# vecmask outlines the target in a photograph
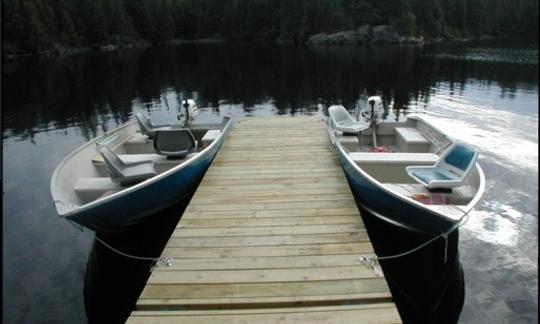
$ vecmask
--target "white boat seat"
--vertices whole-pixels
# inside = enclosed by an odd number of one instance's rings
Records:
[[[450,189],[464,185],[466,179],[477,160],[479,153],[473,146],[462,142],[454,142],[445,152],[434,166],[408,166],[406,170],[409,176],[419,183],[423,184],[427,189]]]
[[[158,130],[155,132],[154,147],[157,154],[164,155],[168,158],[183,158],[196,149],[197,143],[192,133],[189,129],[181,129],[173,128],[175,129],[163,130]]]
[[[77,194],[81,200],[85,203],[86,202],[92,201],[108,194],[113,193],[122,189],[122,186],[118,183],[113,181],[108,177],[95,177],[93,178],[82,178],[78,179],[75,185],[74,189]]]
[[[146,160],[128,163],[123,161],[111,150],[106,146],[101,146],[98,150],[102,156],[105,164],[111,175],[111,180],[118,182],[122,185],[127,185],[142,181],[154,176],[157,174],[152,160]]]
[[[156,129],[157,130],[170,129],[170,126],[166,125],[153,125],[149,117],[144,116],[141,112],[138,112],[134,114],[139,126],[142,135],[147,135],[150,139],[154,138]]]
[[[328,108],[328,113],[333,125],[335,130],[341,131],[345,133],[359,133],[369,128],[370,124],[366,122],[362,121],[355,121],[343,106],[334,105]]]
[[[381,152],[377,153],[359,152],[352,152],[354,153],[349,153],[349,157],[356,163],[366,163],[389,164],[429,164],[433,165],[439,160],[439,156],[433,153],[405,153]]]

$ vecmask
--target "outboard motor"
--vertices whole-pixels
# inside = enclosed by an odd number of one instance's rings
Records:
[[[384,108],[382,102],[381,96],[372,96],[367,99],[368,104],[367,111],[363,115],[370,121],[371,125],[373,140],[373,147],[371,151],[376,152],[386,152],[387,150],[383,147],[377,146],[377,138],[376,131],[378,126],[382,121],[382,117],[384,112]]]
[[[198,115],[198,109],[194,100],[192,99],[185,99],[182,104],[182,106],[185,110],[185,114],[178,114],[177,116],[178,120],[182,120],[182,116],[183,118],[185,115],[185,119],[184,123],[186,127],[188,127],[193,119],[194,117]]]
[[[363,116],[375,123],[375,125],[379,125],[382,121],[382,119],[384,111],[384,107],[382,103],[382,100],[380,96],[370,96],[367,101],[368,102],[368,106],[366,110],[363,114]]]

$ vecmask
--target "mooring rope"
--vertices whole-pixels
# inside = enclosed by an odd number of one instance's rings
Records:
[[[144,257],[128,254],[118,250],[111,246],[101,239],[96,235],[95,238],[96,240],[113,251],[125,257],[134,259],[139,260],[151,261],[160,262],[164,265],[168,267],[172,267],[174,260],[174,258],[170,257]]]
[[[399,258],[409,255],[421,249],[437,240],[442,237],[445,241],[445,250],[444,263],[448,262],[447,261],[448,245],[448,235],[457,229],[462,226],[467,222],[469,218],[469,214],[473,210],[471,209],[463,214],[460,218],[450,229],[415,247],[407,251],[400,253],[392,255],[387,256],[365,255],[360,255],[360,261],[369,267],[375,269],[377,261],[383,260],[387,260]]]
[[[469,214],[472,210],[472,207],[469,211],[465,212],[455,224],[448,230],[438,235],[424,243],[414,248],[402,253],[387,256],[365,255],[361,255],[359,259],[366,266],[374,271],[377,276],[382,277],[383,275],[382,270],[378,265],[378,260],[387,260],[399,258],[409,255],[421,249],[442,237],[445,241],[444,254],[445,252],[444,261],[445,265],[447,261],[448,245],[448,235],[466,223],[469,218]],[[385,277],[390,280],[395,288],[399,289],[401,295],[407,299],[417,313],[420,312],[420,308],[418,304],[398,282],[392,278],[390,274],[385,274]],[[449,276],[442,290],[439,294],[432,308],[432,313],[435,311],[439,304],[444,293],[448,287],[451,277]],[[455,208],[461,211],[458,207],[454,205]]]
[[[108,248],[112,251],[122,256],[133,259],[147,261],[152,261],[156,262],[155,265],[159,262],[163,265],[167,267],[172,267],[174,261],[174,257],[148,257],[138,256],[126,253],[119,250],[113,247],[100,238],[95,234],[95,240],[99,242],[103,245]],[[68,220],[69,223],[82,232],[84,231],[84,228],[76,224],[70,220]]]

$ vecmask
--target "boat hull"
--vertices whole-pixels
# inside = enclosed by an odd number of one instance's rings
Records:
[[[72,161],[85,161],[96,154],[94,148],[96,139],[88,143],[74,152],[63,161],[55,171],[51,184],[52,197],[55,201],[59,215],[73,222],[99,233],[115,233],[122,232],[139,223],[148,217],[180,201],[191,198],[199,183],[221,147],[232,126],[232,121],[231,117],[225,117],[221,127],[221,135],[195,156],[154,177],[132,186],[84,205],[72,207],[61,201],[60,192],[62,187],[60,178],[66,177],[67,172],[61,170],[72,168],[77,163]],[[123,126],[117,130],[120,131],[127,126]],[[70,167],[65,166],[70,162]]]
[[[428,245],[408,255],[379,261],[390,288],[401,317],[405,323],[456,323],[463,306],[464,298],[464,278],[458,251],[459,232],[455,230],[448,235],[447,239],[440,237]],[[412,250],[455,226],[455,221],[435,214],[424,208],[420,208],[391,194],[367,176],[359,171],[343,150],[338,149],[341,162],[375,251],[378,257],[395,255]]]
[[[458,230],[448,235],[447,241],[439,239],[417,251],[408,255],[396,258],[379,261],[401,317],[404,323],[457,323],[464,303],[464,275],[459,259],[458,245],[459,237]],[[359,209],[375,251],[378,256],[387,256],[399,254],[405,251],[411,250],[432,238],[423,234],[393,224],[375,214],[358,203]]]
[[[185,199],[193,194],[198,184],[214,158],[216,152],[209,152],[186,166],[163,178],[158,181],[142,187],[130,193],[102,203],[67,217],[68,219],[97,232],[110,233],[120,232],[129,227],[137,224],[146,217],[162,210],[181,200]]]

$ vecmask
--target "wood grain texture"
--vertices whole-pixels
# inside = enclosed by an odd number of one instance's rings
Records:
[[[230,323],[401,323],[386,282],[374,269],[362,263],[360,257],[365,254],[373,254],[373,248],[334,150],[330,143],[324,122],[319,116],[291,118],[254,118],[241,120],[236,124],[201,183],[161,255],[175,258],[172,267],[159,266],[154,268],[131,316],[127,323],[207,323],[220,321]]]

